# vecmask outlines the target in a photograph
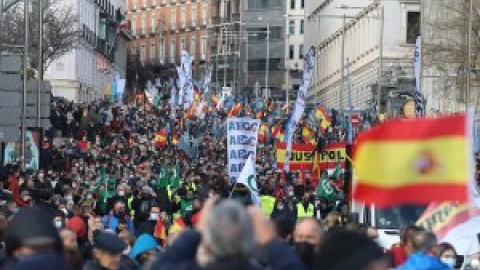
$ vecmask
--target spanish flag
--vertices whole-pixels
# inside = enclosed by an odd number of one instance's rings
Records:
[[[167,143],[167,132],[165,131],[160,131],[156,133],[155,138],[155,142],[157,147],[161,147],[166,145]]]
[[[354,199],[369,204],[375,204],[381,207],[389,207],[407,203],[424,204],[447,201],[467,202],[467,184],[469,176],[469,148],[466,118],[464,114],[432,119],[398,120],[387,120],[369,131],[360,135],[354,150],[355,179],[353,193]]]
[[[320,129],[323,131],[324,131],[331,125],[332,121],[332,120],[324,110],[323,107],[319,106],[316,111],[314,116],[315,118],[316,119],[321,121],[320,125]]]
[[[242,109],[242,105],[239,103],[233,107],[230,111],[228,115],[228,117],[233,117],[237,115],[241,112]]]
[[[315,133],[314,133],[312,129],[307,126],[303,126],[302,129],[302,138],[305,143],[309,144],[316,145]]]
[[[172,137],[172,144],[176,146],[178,144],[179,140],[178,136],[177,134],[173,134]]]
[[[264,123],[262,124],[261,124],[258,135],[258,139],[260,143],[265,143],[266,141],[266,137],[268,130],[268,126]]]
[[[218,97],[216,95],[212,95],[211,97],[211,101],[213,106],[216,107],[219,101]]]

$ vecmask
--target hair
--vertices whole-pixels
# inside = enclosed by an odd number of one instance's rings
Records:
[[[416,251],[420,251],[429,252],[433,250],[437,244],[437,239],[434,233],[432,232],[426,231],[422,231],[418,233],[413,237],[412,245],[415,250]]]
[[[450,250],[454,251],[455,254],[457,254],[457,253],[454,247],[449,243],[444,242],[437,245],[437,250],[435,254],[436,257],[440,258],[445,252]]]
[[[212,254],[214,260],[218,259],[231,258],[235,257],[240,258],[247,258],[253,253],[256,247],[255,232],[253,223],[247,211],[239,202],[232,200],[226,200],[228,201],[223,201],[214,207],[208,217],[206,217],[206,229],[204,233],[204,241]]]
[[[407,241],[413,241],[414,238],[417,233],[424,231],[424,229],[418,226],[412,225],[407,227],[401,232],[401,243],[402,245],[406,245]]]
[[[365,235],[357,232],[344,230],[345,229],[337,229],[327,233],[320,244],[319,251],[316,257],[316,264],[314,269],[331,270],[349,270],[353,269],[362,270],[366,268],[371,263],[377,260],[384,258],[384,254],[383,249]]]
[[[278,235],[281,239],[286,239],[293,234],[294,229],[295,227],[295,223],[290,219],[288,215],[284,214],[282,214],[278,216],[273,218],[273,222],[277,231]]]

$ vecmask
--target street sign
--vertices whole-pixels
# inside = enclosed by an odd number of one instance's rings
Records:
[[[21,71],[22,67],[22,56],[20,55],[0,55],[1,59],[0,64],[0,72],[5,73],[18,73]]]
[[[18,92],[0,92],[0,108],[10,108],[14,107],[15,108],[19,108],[21,104],[21,94]]]
[[[20,117],[21,97],[22,99],[21,90],[22,82],[21,78],[22,60],[22,55],[0,55],[1,59],[0,60],[0,142],[15,142],[20,140]]]
[[[0,91],[5,91],[20,92],[22,83],[20,74],[8,73],[4,73],[0,72]]]
[[[19,114],[20,116],[21,111],[19,107],[15,108],[8,108],[0,107],[0,127],[14,127],[18,128],[20,124],[20,119]]]

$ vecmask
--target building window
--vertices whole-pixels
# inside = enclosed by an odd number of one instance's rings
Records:
[[[290,35],[294,35],[295,33],[295,22],[294,20],[290,20],[289,23],[289,33]]]
[[[303,18],[300,22],[300,34],[303,35],[304,34],[304,30],[305,24],[304,26],[304,21]]]
[[[301,9],[304,9],[304,0],[301,0]]]
[[[154,60],[156,55],[155,48],[155,41],[152,41],[150,47],[150,59],[153,61]]]
[[[131,6],[132,10],[136,10],[136,6],[137,2],[136,4],[137,0],[131,0]]]
[[[208,3],[203,3],[202,10],[202,25],[206,25],[207,17]]]
[[[416,39],[420,34],[420,12],[407,12],[407,27],[406,32],[407,30],[406,37],[406,42],[409,44],[414,44],[416,40]]]
[[[156,21],[155,10],[152,10],[151,13],[151,32],[154,33],[155,33],[156,29]]]
[[[289,59],[292,60],[294,59],[295,55],[294,56],[295,46],[293,45],[289,45]]]
[[[137,25],[136,20],[136,16],[137,15],[133,14],[131,16],[131,24],[130,22],[132,36],[135,36],[136,34],[136,29]]]
[[[146,8],[147,4],[147,0],[142,0],[142,7],[145,8]]]
[[[146,46],[145,42],[142,41],[141,43],[140,54],[140,58],[141,62],[144,62],[146,57]]]
[[[290,9],[293,10],[295,9],[295,5],[296,1],[294,0],[290,0]]]
[[[304,58],[304,46],[305,45],[301,44],[299,46],[299,58],[302,59]]]
[[[186,46],[185,42],[186,44],[186,41],[185,36],[182,36],[180,42],[180,48],[181,50],[185,50]]]
[[[207,43],[207,39],[206,37],[202,37],[201,42],[201,56],[202,60],[205,60],[206,58],[206,53]]]
[[[165,40],[162,38],[159,43],[160,48],[158,54],[159,59],[162,64],[165,56],[165,43],[164,45]]]
[[[173,63],[175,62],[176,48],[176,43],[175,41],[171,41],[170,44],[170,62]]]
[[[146,13],[142,13],[141,18],[141,33],[144,34],[145,34],[146,24]]]
[[[151,0],[151,7],[155,7],[156,5],[156,0]]]
[[[192,26],[196,26],[197,14],[197,6],[196,2],[192,2],[191,5],[191,14]]]
[[[247,7],[248,10],[269,9],[281,9],[285,0],[248,0]]]
[[[172,31],[173,30],[177,29],[176,28],[177,21],[176,20],[176,8],[177,10],[176,6],[172,6],[172,8],[170,16],[171,21],[170,22]]]
[[[195,59],[196,51],[196,40],[195,36],[191,36],[190,45],[190,52],[193,58],[194,59]]]
[[[186,7],[184,4],[181,8],[181,25],[183,29],[185,27],[186,19]]]

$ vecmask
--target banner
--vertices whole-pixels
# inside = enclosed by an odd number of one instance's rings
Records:
[[[414,57],[414,75],[416,84],[415,93],[414,91],[415,109],[417,118],[422,118],[425,114],[425,109],[424,96],[422,95],[421,86],[421,80],[422,60],[421,49],[422,41],[421,36],[418,36],[416,40],[415,46]]]
[[[243,168],[247,159],[251,155],[256,158],[256,150],[258,142],[258,133],[260,126],[260,120],[249,118],[227,118],[227,141],[228,169],[230,181],[230,184],[235,184],[239,175]]]
[[[313,171],[313,166],[315,157],[313,153],[315,146],[311,145],[292,144],[292,150],[289,161],[290,170],[296,171],[300,170]],[[318,165],[320,170],[325,170],[334,169],[336,166],[336,162],[339,161],[342,168],[345,168],[346,154],[346,143],[342,142],[343,143],[336,143],[328,145],[323,152],[318,154]],[[280,142],[277,144],[276,153],[277,169],[284,170],[284,163],[286,156],[286,150],[287,146],[286,143]]]
[[[292,137],[296,130],[298,126],[299,121],[305,109],[305,100],[307,93],[309,84],[313,74],[315,55],[315,51],[314,47],[311,47],[308,52],[305,56],[304,61],[304,70],[303,74],[302,83],[299,89],[294,111],[287,125],[285,136],[287,144],[287,150],[284,161],[285,163],[285,170],[289,172],[289,157],[291,152],[292,146]]]
[[[38,170],[40,166],[40,157],[41,145],[40,145],[43,140],[42,135],[42,130],[35,128],[31,128],[25,132],[26,143],[25,155],[25,167],[34,170]],[[21,143],[6,143],[4,151],[4,165],[20,161],[21,155]]]

